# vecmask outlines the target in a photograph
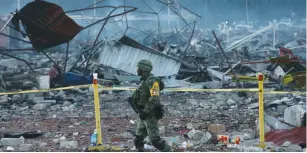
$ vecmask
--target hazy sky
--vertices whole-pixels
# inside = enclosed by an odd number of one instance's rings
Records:
[[[248,14],[248,20],[258,20],[269,21],[275,19],[280,19],[286,17],[291,17],[291,14],[300,19],[306,18],[306,0],[177,0],[180,4],[192,10],[198,14],[202,16],[202,18],[199,23],[199,25],[209,27],[215,26],[219,23],[226,20],[239,22],[237,21],[247,20],[247,12]],[[70,10],[87,6],[93,3],[95,0],[47,0],[56,3],[61,6],[65,10]],[[17,8],[17,0],[0,0],[0,15],[6,15],[13,11]],[[142,0],[126,0],[126,4],[138,7],[138,10],[150,10]],[[104,5],[123,5],[123,0],[105,0]],[[146,0],[153,8],[157,9],[162,6],[161,4],[154,2],[154,0]],[[32,0],[20,0],[21,7]],[[165,14],[168,12],[164,10],[160,13]],[[98,9],[97,14],[102,14]],[[85,12],[91,14],[94,12]]]

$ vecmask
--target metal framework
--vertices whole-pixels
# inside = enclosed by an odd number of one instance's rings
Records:
[[[188,28],[192,30],[190,38],[187,41],[187,46],[184,52],[186,52],[188,49],[193,36],[196,23],[200,18],[200,16],[188,9],[182,6],[173,0],[163,1],[165,0],[156,0],[153,2],[164,5],[158,10],[160,11],[155,11],[153,7],[148,3],[148,0],[141,0],[149,7],[149,11],[141,11],[137,10],[137,7],[130,6],[126,6],[127,0],[122,0],[123,4],[122,6],[96,6],[101,3],[105,0],[101,0],[87,7],[79,9],[64,12],[65,14],[70,13],[79,12],[84,17],[83,11],[97,9],[108,8],[112,9],[105,18],[98,18],[94,17],[94,22],[90,21],[93,19],[86,18],[90,24],[83,27],[82,31],[89,28],[93,27],[93,26],[103,22],[101,27],[95,38],[94,42],[90,47],[86,49],[82,49],[81,54],[79,55],[71,68],[67,68],[68,57],[69,53],[69,47],[70,43],[67,42],[64,65],[63,66],[63,74],[67,71],[71,71],[75,66],[80,67],[85,63],[85,68],[83,72],[84,76],[88,68],[91,57],[96,53],[103,44],[104,40],[99,40],[100,37],[107,24],[114,23],[124,22],[127,26],[125,28],[111,36],[112,37],[121,33],[125,35],[129,29],[137,31],[142,33],[148,36],[152,36],[160,40],[168,42],[170,38],[163,37],[160,18],[159,14],[162,10],[166,8],[180,18],[185,24],[181,29]],[[158,22],[157,29],[149,33],[130,26],[128,22],[129,18],[127,14],[131,12],[144,14],[148,14],[156,16]],[[31,42],[18,38],[2,33],[6,27],[16,30],[24,36],[29,36],[26,30],[24,31],[16,29],[14,26],[10,25],[11,20],[16,12],[14,12],[1,29],[0,34],[1,35],[26,43],[31,44]],[[34,71],[29,62],[25,60],[9,54],[9,52],[22,51],[37,51],[33,48],[21,48],[19,49],[0,49],[0,54],[18,60],[25,62],[32,72]],[[189,23],[182,15],[178,10],[178,7],[190,13],[195,16],[195,20]],[[43,50],[39,50],[42,54],[46,56],[51,62],[58,66],[59,66],[57,62],[53,59]],[[77,65],[80,61],[87,54],[89,55],[83,60],[79,66]],[[117,13],[113,13],[119,10],[123,10],[123,12]],[[153,35],[158,31],[157,38]],[[117,17],[122,17],[118,20],[114,20]],[[175,34],[180,33],[178,30]],[[113,18],[114,22],[111,20]],[[193,26],[190,25],[193,24]]]

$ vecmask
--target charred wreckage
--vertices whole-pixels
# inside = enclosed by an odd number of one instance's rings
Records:
[[[173,0],[141,0],[148,9],[131,5],[128,0],[122,0],[122,5],[115,6],[104,4],[106,0],[101,0],[90,6],[65,12],[59,5],[41,0],[36,0],[29,3],[9,16],[0,17],[0,91],[5,92],[21,90],[42,89],[75,85],[92,84],[92,73],[98,73],[98,80],[100,85],[107,86],[118,85],[122,86],[135,87],[140,83],[140,77],[136,75],[137,62],[143,58],[152,61],[154,75],[162,79],[166,88],[253,88],[258,86],[257,73],[263,73],[265,78],[264,84],[265,90],[298,91],[306,91],[306,56],[300,55],[306,53],[306,27],[300,27],[300,23],[287,19],[276,20],[267,24],[259,25],[255,22],[249,23],[230,23],[226,21],[220,24],[213,30],[199,28],[197,24],[201,17],[197,14]],[[191,93],[193,99],[184,99],[190,97],[185,93],[179,92],[167,96],[177,98],[178,102],[164,102],[170,108],[167,115],[194,117],[203,121],[187,124],[188,133],[193,135],[202,134],[206,136],[208,132],[199,131],[201,124],[211,118],[207,130],[214,136],[227,128],[247,129],[255,124],[254,119],[258,109],[257,97],[248,93],[240,92],[236,95],[232,94]],[[299,113],[303,112],[306,121],[306,113],[301,107],[302,103],[306,103],[305,97],[293,94],[289,97],[267,96],[265,120],[266,140],[282,145],[285,141],[278,136],[281,129],[293,144],[306,143],[306,138],[302,138],[302,132],[306,132],[306,127],[300,128]],[[76,97],[60,91],[56,93],[45,93],[65,101],[62,110],[67,111],[76,107],[69,100],[83,104],[81,108],[88,107],[86,96],[91,97],[86,91],[76,90],[80,95]],[[104,103],[104,115],[123,117],[130,109],[125,110],[122,103]],[[49,99],[43,95],[36,97],[31,95],[34,102],[33,111],[47,109],[46,103],[56,104],[49,109],[56,110],[58,100]],[[108,10],[104,17],[86,15],[82,12],[90,10],[104,10]],[[135,26],[134,20],[156,21],[144,29]],[[103,93],[103,101],[119,100],[114,95]],[[180,118],[170,122],[169,126],[178,130]],[[277,113],[284,116],[285,123],[270,115]],[[8,95],[0,95],[1,104],[8,101]],[[117,114],[106,107],[120,108]],[[221,121],[227,125],[211,124],[217,120]],[[10,99],[17,99],[25,96],[14,95]],[[163,25],[162,20],[168,20],[168,27]],[[153,3],[160,8],[153,8]],[[246,132],[251,137],[253,132]],[[156,24],[156,29],[152,28]]]
[[[144,2],[151,8],[152,12],[139,10],[135,7],[127,6],[124,0],[123,6],[97,6],[102,1],[85,8],[64,12],[62,8],[56,4],[44,1],[37,0],[29,3],[21,9],[15,12],[3,22],[1,29],[2,48],[0,53],[4,59],[3,63],[15,62],[20,72],[12,77],[11,73],[2,73],[1,85],[3,89],[10,89],[21,78],[30,78],[38,83],[37,77],[45,78],[44,82],[50,79],[50,85],[43,83],[47,87],[88,84],[92,82],[90,74],[98,71],[100,80],[104,83],[116,83],[128,81],[138,82],[138,78],[135,73],[136,61],[143,59],[151,59],[155,68],[152,73],[166,79],[179,79],[178,86],[183,86],[193,83],[202,84],[202,88],[212,88],[209,84],[217,84],[219,88],[234,87],[241,88],[255,86],[255,82],[258,72],[262,72],[266,77],[266,85],[282,89],[282,87],[299,88],[305,88],[306,74],[305,62],[293,54],[291,49],[285,47],[282,41],[277,44],[275,33],[283,30],[279,27],[284,23],[274,23],[255,32],[248,31],[248,25],[243,26],[249,35],[241,38],[230,38],[228,34],[240,32],[237,24],[232,30],[229,24],[222,23],[219,28],[220,32],[218,37],[213,31],[212,37],[201,35],[204,31],[196,27],[196,23],[201,17],[197,14],[175,2],[171,1],[165,2],[159,0],[155,1],[163,6],[161,10],[155,11],[145,0]],[[149,14],[157,17],[158,24],[156,30],[141,31],[128,24],[129,13],[138,13]],[[106,8],[112,9],[106,17],[93,20],[90,25],[82,26],[78,25],[68,14],[78,12],[83,14],[82,18],[87,18],[82,11]],[[166,7],[171,10],[185,25],[167,32],[163,31],[158,13]],[[79,42],[73,39],[81,32],[89,30],[102,22],[98,33],[93,41]],[[126,23],[124,29],[107,38],[99,40],[108,24],[118,24],[118,22]],[[45,65],[51,65],[48,61],[44,60],[44,64],[39,64],[21,57],[26,55],[31,56],[33,51],[39,54],[51,61],[53,65],[46,77]],[[259,41],[260,34],[268,31],[274,33],[273,43],[271,48]],[[31,48],[16,48],[10,49],[5,40],[18,41],[24,44],[30,44]],[[134,39],[129,34],[129,30],[144,34],[143,40],[138,38]],[[297,40],[298,47],[293,49],[299,49],[307,43],[302,39]],[[261,57],[252,55],[260,49],[268,49],[259,53]],[[64,55],[64,60],[55,60],[60,53]],[[62,44],[67,44],[64,52],[58,46]],[[189,18],[183,16],[183,11],[192,14]],[[247,48],[252,44],[259,48]],[[220,55],[224,58],[213,60]],[[47,8],[53,11],[49,11],[40,8]],[[12,83],[4,83],[10,79]],[[8,64],[1,66],[5,69]],[[11,64],[8,68],[15,68]],[[225,28],[227,36],[225,38]],[[272,55],[267,55],[268,51]],[[125,10],[120,12],[117,10]]]

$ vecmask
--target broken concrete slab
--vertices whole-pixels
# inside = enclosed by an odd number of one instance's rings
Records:
[[[288,123],[289,124],[297,127],[301,126],[302,120],[304,113],[306,113],[306,108],[305,110],[304,106],[300,105],[296,105],[289,107],[285,110],[284,117],[284,122]]]
[[[1,141],[1,145],[4,146],[18,146],[22,144],[24,144],[25,139],[22,137],[18,138],[2,138]]]
[[[265,123],[267,124],[275,130],[284,129],[291,129],[294,127],[289,125],[288,125],[280,121],[276,118],[273,117],[266,114],[264,114],[265,118]]]
[[[60,143],[60,148],[69,149],[70,150],[74,150],[78,148],[78,142],[76,141],[71,141],[61,140]]]
[[[0,104],[5,103],[9,102],[8,101],[8,95],[2,95],[4,96],[0,96]]]
[[[193,129],[194,130],[192,130],[187,134],[188,136],[191,140],[195,140],[192,142],[190,143],[193,143],[194,145],[203,144],[209,142],[211,140],[212,136],[209,132],[206,131],[206,132]]]

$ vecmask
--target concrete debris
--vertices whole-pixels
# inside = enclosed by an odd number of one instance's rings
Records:
[[[297,127],[301,126],[302,120],[304,113],[306,113],[306,106],[299,105],[296,105],[289,107],[285,110],[284,117],[284,122],[285,122],[292,125]]]
[[[291,142],[287,141],[286,141],[280,146],[285,147],[289,147],[291,144]]]
[[[193,129],[194,130],[192,130],[187,134],[190,139],[192,139],[191,143],[194,145],[197,145],[207,143],[211,140],[212,136],[209,132],[206,131],[206,132],[201,131]]]
[[[187,129],[192,130],[193,128],[193,124],[191,123],[187,123]]]
[[[33,106],[33,109],[36,110],[43,110],[48,107],[48,104],[44,104],[40,103],[42,104],[37,104]]]
[[[8,95],[2,95],[4,96],[0,96],[0,104],[3,103],[9,102],[8,101]]]
[[[14,151],[15,149],[13,147],[9,146],[6,148],[6,151]]]
[[[20,151],[25,151],[26,152],[31,151],[33,145],[31,144],[21,144],[19,148]]]
[[[78,132],[74,132],[73,135],[74,136],[78,136],[80,134]]]
[[[67,137],[63,136],[59,138],[60,141],[65,140],[67,139],[65,138]]]
[[[2,138],[1,141],[1,145],[4,146],[18,146],[22,144],[24,144],[25,140],[23,137],[19,137],[21,138]]]
[[[265,150],[263,148],[252,146],[248,146],[250,147],[245,147],[240,151],[247,152],[262,152]]]
[[[47,145],[47,143],[40,143],[39,146],[40,149],[42,149],[46,147]]]
[[[121,134],[121,138],[122,137],[126,139],[132,139],[133,137],[133,135],[129,132],[125,132]]]
[[[70,150],[74,150],[78,148],[78,142],[76,141],[69,141],[64,140],[60,141],[60,148],[62,148]]]
[[[71,104],[72,105],[62,107],[62,110],[65,112],[73,112],[75,109],[75,105]]]
[[[292,129],[293,127],[289,125],[284,123],[273,117],[266,114],[265,115],[265,123],[273,129],[275,130],[286,129]]]
[[[301,152],[304,150],[298,145],[294,145],[293,144],[289,145],[289,146],[285,148],[285,152]]]

